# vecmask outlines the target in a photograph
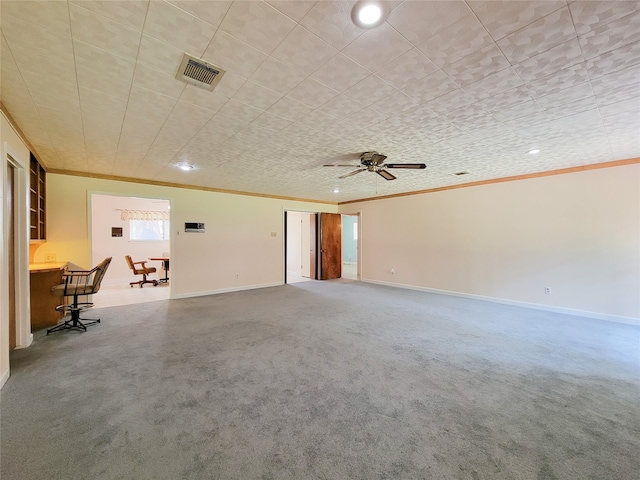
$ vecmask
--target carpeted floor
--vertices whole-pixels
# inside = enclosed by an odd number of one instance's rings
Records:
[[[430,479],[637,480],[640,469],[640,327],[349,281],[312,282],[212,296],[97,309],[87,313],[102,316],[102,322],[85,333],[63,332],[46,336],[37,331],[33,347],[11,353],[12,375],[0,393],[0,476],[2,480],[205,479]]]

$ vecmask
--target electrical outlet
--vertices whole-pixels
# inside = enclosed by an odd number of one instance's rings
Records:
[[[392,268],[391,270],[391,274],[394,275],[395,275],[396,271],[395,273],[395,269]]]
[[[545,287],[545,294],[550,295],[551,293],[551,287]]]
[[[44,255],[45,261],[46,262],[56,262],[56,254],[54,253],[48,253]]]

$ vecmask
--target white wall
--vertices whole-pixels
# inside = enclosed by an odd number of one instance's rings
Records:
[[[70,261],[79,265],[90,265],[90,248],[88,236],[87,196],[89,191],[119,195],[171,199],[172,239],[171,279],[174,298],[282,284],[284,279],[284,210],[338,212],[336,205],[227,194],[204,191],[55,174],[47,174],[47,212],[48,218],[47,243],[37,250],[35,261],[42,261],[46,253],[56,253],[57,261]],[[184,222],[205,222],[206,233],[184,233]]]
[[[147,278],[158,279],[164,276],[161,262],[148,261],[150,257],[161,257],[166,252],[170,251],[170,241],[135,241],[129,240],[129,221],[121,219],[121,209],[167,212],[170,201],[166,200],[125,196],[115,196],[94,193],[90,194],[91,208],[91,235],[90,239],[92,255],[91,264],[83,267],[91,268],[110,255],[113,259],[104,279],[104,284],[124,284],[141,279],[141,277],[135,278],[124,257],[129,254],[134,261],[146,261],[148,267],[156,267],[157,273],[152,274]],[[121,227],[123,231],[123,237],[112,237],[111,232],[112,227]]]
[[[2,223],[3,233],[0,237],[0,271],[2,275],[0,294],[0,387],[5,383],[9,376],[9,327],[8,248],[8,234],[9,230],[5,190],[7,170],[7,155],[11,155],[16,164],[15,196],[16,200],[16,236],[15,241],[16,257],[16,318],[17,322],[16,341],[16,348],[23,348],[29,346],[33,338],[30,331],[29,282],[28,262],[29,258],[28,244],[29,240],[29,223],[28,212],[29,198],[28,194],[29,182],[29,150],[2,113],[0,117],[0,145],[2,149],[2,167],[0,191],[1,206],[0,211],[0,219]]]
[[[362,280],[469,295],[616,320],[636,322],[640,314],[640,165],[635,164],[565,174],[344,205],[339,209],[344,212],[361,209]],[[545,287],[551,287],[551,295],[545,294]]]

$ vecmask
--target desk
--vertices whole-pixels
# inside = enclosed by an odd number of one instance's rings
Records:
[[[165,277],[161,279],[158,280],[159,283],[168,283],[169,278],[168,276],[169,264],[170,260],[169,257],[150,257],[149,260],[152,261],[162,261],[163,263],[163,268],[165,272]]]
[[[62,301],[60,296],[54,295],[51,291],[52,287],[63,283],[62,274],[67,263],[34,263],[29,265],[30,277],[30,295],[31,327],[32,331],[42,328],[56,325],[63,316],[64,313],[54,310]]]

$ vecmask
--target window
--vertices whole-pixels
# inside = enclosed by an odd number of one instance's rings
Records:
[[[129,222],[129,236],[130,240],[157,241],[162,241],[170,239],[169,220],[139,220],[131,219]]]

